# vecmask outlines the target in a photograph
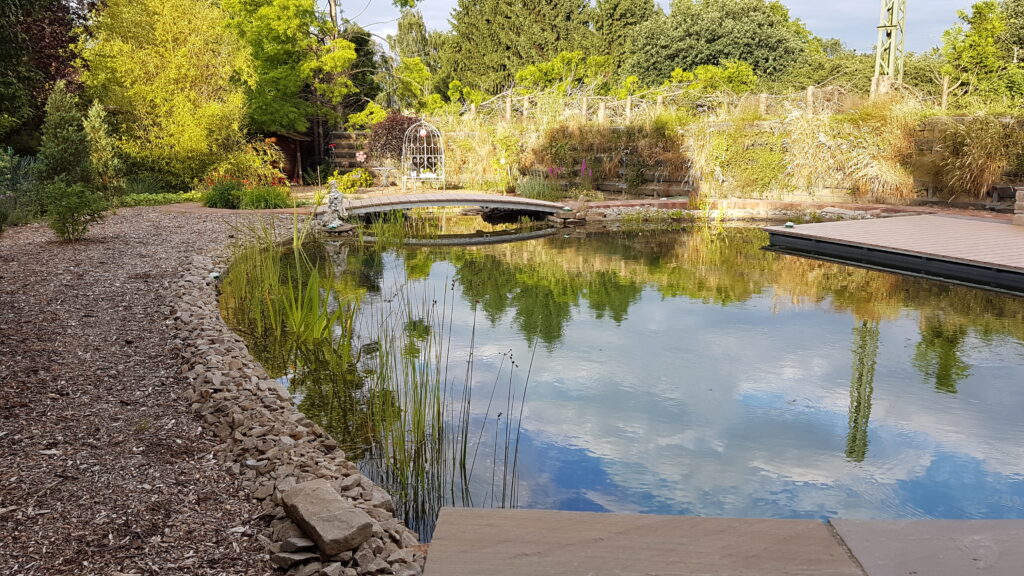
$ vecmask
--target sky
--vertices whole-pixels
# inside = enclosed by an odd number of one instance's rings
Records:
[[[848,47],[863,51],[871,51],[875,42],[880,9],[880,0],[823,1],[819,0],[781,0],[789,8],[792,15],[804,21],[811,31],[820,36],[840,38]],[[908,50],[917,52],[926,51],[939,44],[942,32],[955,22],[957,10],[970,8],[973,0],[909,0],[906,45]],[[389,0],[342,0],[344,15],[381,36],[394,33],[398,11]],[[418,4],[429,29],[447,29],[449,16],[457,0],[421,0]],[[668,0],[657,0],[665,7],[669,4]]]

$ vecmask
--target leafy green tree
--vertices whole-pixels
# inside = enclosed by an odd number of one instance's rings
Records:
[[[352,64],[348,75],[355,89],[344,98],[341,107],[345,110],[355,110],[365,108],[366,102],[375,100],[381,93],[383,88],[378,78],[382,63],[388,59],[375,41],[371,33],[354,23],[348,23],[340,35],[353,44],[357,58]]]
[[[562,52],[592,49],[594,36],[590,28],[591,12],[588,0],[460,0],[451,16],[452,42],[446,55],[455,78],[460,80],[470,87],[492,93],[499,92],[511,83],[516,72],[526,66],[550,60]]]
[[[624,59],[630,53],[636,28],[650,20],[657,15],[663,15],[654,0],[597,0],[593,26],[597,37],[597,53],[611,57],[615,67],[621,66]]]
[[[969,11],[963,10],[958,12],[959,22],[943,34],[943,43],[940,52],[944,61],[942,73],[947,79],[947,89],[957,95],[974,95],[984,99],[1009,97],[1018,98],[1024,94],[1024,74],[1018,64],[1013,62],[1012,46],[1008,43],[1009,19],[997,0],[984,0],[973,5]]]
[[[739,60],[749,63],[757,74],[769,77],[781,74],[796,62],[806,48],[811,35],[799,20],[791,19],[787,8],[777,1],[761,0],[674,0],[668,17],[650,19],[636,29],[637,39],[626,67],[627,72],[638,76],[645,84],[657,84],[667,79],[674,69],[691,70],[703,65],[716,65],[725,60]]]
[[[83,60],[82,80],[90,94],[110,109],[117,110],[124,151],[132,169],[162,180],[168,186],[183,187],[202,176],[229,152],[238,149],[242,140],[246,100],[237,78],[251,76],[250,61],[244,48],[227,28],[227,16],[213,0],[108,0],[103,9],[94,12],[88,34],[79,47]]]
[[[253,72],[247,79],[248,112],[253,128],[261,132],[304,132],[310,127],[310,117],[324,113],[324,105],[338,105],[356,89],[347,73],[357,58],[355,45],[347,39],[338,37],[332,23],[319,15],[314,0],[223,0],[222,4],[229,16],[229,25],[249,49],[253,60]]]
[[[402,11],[397,23],[397,34],[388,38],[391,49],[401,58],[420,58],[429,68],[432,63],[431,58],[433,51],[424,19],[420,10],[408,9]]]
[[[1009,50],[1014,51],[1018,60],[1024,57],[1024,0],[1002,0],[1001,7],[1007,19],[1007,27],[1005,35],[1005,40],[1009,46]]]

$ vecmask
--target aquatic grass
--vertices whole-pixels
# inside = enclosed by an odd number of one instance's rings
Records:
[[[251,225],[244,240],[236,244],[232,266],[224,279],[221,306],[226,318],[247,340],[272,374],[286,377],[301,399],[300,406],[332,432],[346,452],[360,458],[364,472],[395,497],[399,516],[428,539],[441,505],[470,505],[481,502],[510,507],[516,500],[516,481],[511,477],[518,462],[518,429],[522,418],[507,418],[525,398],[525,385],[521,392],[515,367],[500,377],[510,388],[502,422],[473,414],[475,334],[467,352],[453,342],[455,292],[453,285],[437,296],[420,292],[405,281],[386,294],[370,299],[343,289],[347,283],[338,277],[326,246],[317,239],[300,241],[305,233],[293,229],[293,247],[281,241],[266,222]],[[470,480],[480,446],[472,441],[501,423],[499,440],[509,445],[492,448],[503,455],[492,470],[500,486],[500,494],[475,494]],[[353,251],[381,256],[382,246],[348,246]],[[455,370],[457,356],[468,354],[464,372]]]

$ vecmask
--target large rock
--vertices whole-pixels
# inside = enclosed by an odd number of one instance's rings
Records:
[[[372,536],[372,520],[365,512],[346,503],[325,479],[317,479],[300,484],[284,493],[282,497],[282,503],[286,513],[315,542],[322,552],[328,555],[333,555],[357,548]]]

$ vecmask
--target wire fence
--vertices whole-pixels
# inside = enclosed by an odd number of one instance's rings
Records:
[[[709,95],[690,90],[684,84],[620,97],[593,94],[585,91],[577,92],[546,91],[524,94],[509,90],[482,103],[465,105],[462,116],[479,117],[510,122],[516,119],[527,119],[540,117],[578,120],[614,124],[625,124],[663,112],[683,109],[705,114],[742,108],[754,110],[765,116],[783,115],[799,110],[815,113],[832,113],[848,108],[863,97],[840,86],[810,87],[800,91],[784,94],[736,94],[725,91]]]

